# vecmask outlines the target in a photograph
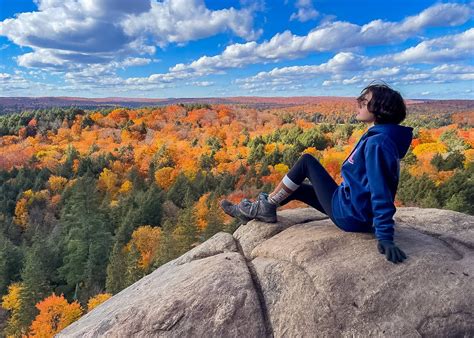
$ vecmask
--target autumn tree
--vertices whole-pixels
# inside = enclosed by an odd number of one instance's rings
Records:
[[[132,237],[127,245],[130,250],[133,245],[136,249],[139,254],[138,266],[145,272],[149,272],[149,269],[152,257],[154,257],[160,241],[162,231],[160,227],[152,227],[148,225],[137,227],[137,229],[132,233]]]
[[[93,310],[96,307],[112,297],[112,294],[108,293],[100,293],[90,298],[87,304],[87,312],[89,312]]]
[[[80,304],[76,301],[69,303],[62,294],[59,296],[53,294],[39,302],[36,306],[39,311],[39,313],[31,324],[30,331],[33,336],[44,337],[51,337],[78,319],[82,316],[82,309]]]
[[[1,306],[8,311],[9,311],[9,315],[4,333],[7,336],[21,336],[21,334],[26,332],[26,329],[21,327],[20,321],[21,301],[20,299],[21,283],[12,283],[8,288],[8,293],[2,297],[2,301]]]

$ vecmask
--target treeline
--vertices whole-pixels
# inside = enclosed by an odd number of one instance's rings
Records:
[[[26,110],[20,113],[6,115],[0,116],[0,136],[11,135],[18,135],[20,128],[28,128],[30,121],[36,121],[35,129],[29,128],[27,136],[34,136],[37,132],[42,135],[46,135],[48,131],[56,132],[65,121],[70,125],[73,122],[77,115],[89,115],[93,111],[89,111],[74,107],[64,108],[57,107],[48,109],[44,108],[31,110]],[[94,112],[99,112],[106,116],[110,112],[115,108],[104,108],[100,110],[94,110]],[[84,119],[83,126],[91,125],[93,121],[89,119]]]

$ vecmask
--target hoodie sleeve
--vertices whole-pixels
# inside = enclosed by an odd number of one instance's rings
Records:
[[[375,235],[378,240],[393,240],[394,228],[394,223],[393,216],[396,212],[396,208],[394,204],[394,199],[398,183],[398,155],[390,142],[383,138],[374,138],[368,141],[365,150],[365,159],[368,182],[371,195],[371,201],[373,216],[373,224],[375,228]]]

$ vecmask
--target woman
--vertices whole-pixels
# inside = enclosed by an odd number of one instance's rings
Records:
[[[244,198],[237,206],[224,199],[220,204],[225,212],[246,222],[252,219],[273,223],[277,221],[276,209],[292,200],[300,200],[328,215],[340,229],[350,232],[373,232],[378,240],[378,249],[381,254],[385,254],[387,259],[394,263],[402,262],[408,256],[395,245],[393,237],[394,233],[394,223],[393,216],[396,211],[394,203],[399,179],[400,161],[405,155],[411,143],[413,128],[398,125],[406,118],[406,106],[400,94],[385,84],[371,84],[362,90],[361,95],[357,98],[358,112],[356,119],[368,124],[368,129],[360,139],[349,156],[342,164],[341,173],[343,181],[339,186],[337,184],[316,158],[309,154],[303,154],[270,195],[261,191],[255,203]],[[302,183],[306,177],[312,184]]]

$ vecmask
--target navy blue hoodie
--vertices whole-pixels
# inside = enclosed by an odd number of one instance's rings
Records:
[[[335,222],[346,229],[355,228],[365,228],[369,231],[373,231],[378,240],[393,240],[394,228],[393,214],[397,211],[394,202],[399,180],[400,168],[400,160],[406,155],[413,137],[413,128],[394,124],[376,124],[367,130],[362,136],[347,159],[342,163],[341,172],[343,180],[332,196],[332,210]]]

